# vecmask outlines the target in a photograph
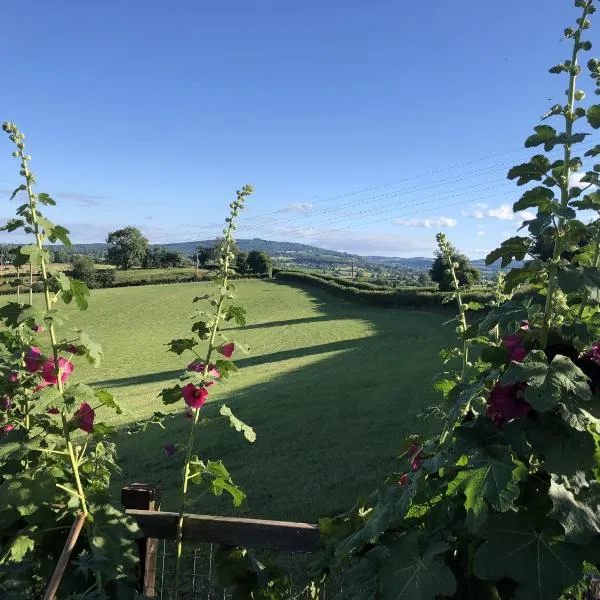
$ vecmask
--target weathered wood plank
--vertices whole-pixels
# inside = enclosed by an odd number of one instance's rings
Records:
[[[312,524],[204,515],[186,514],[184,518],[184,526],[183,537],[185,541],[220,544],[256,548],[284,550],[295,552],[316,552],[319,548],[320,533],[317,526]],[[127,514],[135,518],[146,536],[150,538],[167,539],[175,539],[176,531],[177,513],[140,510],[127,510]]]

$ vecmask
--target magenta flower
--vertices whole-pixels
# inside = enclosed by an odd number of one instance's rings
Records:
[[[397,483],[399,486],[403,486],[407,484],[409,480],[409,477],[407,473],[402,473]]]
[[[194,361],[187,366],[187,370],[190,371],[201,373],[204,371],[205,365],[202,361]],[[217,370],[214,364],[209,364],[207,374],[218,380],[221,376],[220,372]]]
[[[204,386],[200,386],[198,387],[191,383],[182,388],[182,393],[185,403],[190,407],[194,409],[200,409],[205,402],[208,395],[208,392]]]
[[[164,446],[164,452],[167,457],[170,457],[174,455],[176,451],[176,446],[172,443],[170,443]]]
[[[530,329],[529,322],[525,320],[520,323],[520,329],[523,330],[528,330]]]
[[[36,325],[32,328],[35,333],[40,333],[46,330],[45,329],[42,325]]]
[[[591,346],[591,349],[586,352],[585,356],[590,359],[596,363],[600,365],[600,343],[596,343]]]
[[[80,406],[80,407],[75,413],[75,415],[78,419],[78,427],[85,432],[89,433],[93,433],[93,425],[95,416],[95,412],[89,404],[84,402]]]
[[[18,374],[13,372],[8,375],[8,381],[12,383],[14,383],[18,381],[19,379]]]
[[[411,463],[411,470],[414,471],[418,470],[422,464],[422,459],[421,455],[422,445],[416,442],[412,442],[408,449],[406,453]]]
[[[55,364],[54,360],[48,360],[43,366],[42,371],[43,381],[38,387],[39,389],[48,385],[53,385],[57,384],[57,376],[55,372]],[[74,367],[72,362],[60,357],[58,362],[61,375],[61,382],[64,383],[73,371]]]
[[[509,362],[515,361],[521,363],[528,353],[528,351],[522,344],[522,338],[517,335],[511,335],[509,336],[505,336],[502,340],[504,345],[508,352],[508,358]]]
[[[227,343],[217,349],[219,353],[220,353],[227,358],[231,358],[232,355],[235,349],[234,343]]]
[[[60,413],[59,409],[55,407],[52,407],[47,409],[47,413],[50,414],[55,415]]]
[[[5,410],[10,410],[8,409],[12,408],[13,404],[9,396],[5,395],[3,395],[0,399],[0,407]]]
[[[3,431],[5,434],[9,433],[15,429],[14,425],[10,424],[7,425],[3,427]]]
[[[488,406],[486,410],[486,414],[496,425],[501,426],[506,422],[525,417],[528,415],[531,409],[531,405],[524,400],[524,391],[526,384],[522,383],[518,383],[513,385],[502,386],[498,384],[492,389],[488,402]]]
[[[39,347],[32,346],[24,358],[25,365],[25,369],[30,373],[35,373],[41,368],[43,360],[43,356]]]

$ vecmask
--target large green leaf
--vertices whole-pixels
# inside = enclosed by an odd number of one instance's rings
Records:
[[[442,555],[448,552],[450,548],[448,544],[437,542],[430,543],[423,551],[420,547],[421,534],[417,532],[410,532],[388,545],[389,559],[383,563],[379,575],[379,597],[383,600],[433,600],[441,596],[450,596],[456,591],[456,580],[451,570],[444,561]]]
[[[558,273],[558,284],[565,293],[581,293],[585,290],[591,293],[594,299],[600,298],[599,290],[600,288],[600,268],[594,267],[582,267],[568,266],[561,269]]]
[[[596,104],[589,107],[586,112],[587,119],[590,125],[595,129],[600,128],[600,105]]]
[[[335,598],[335,600],[373,600],[377,597],[378,577],[378,571],[380,563],[386,559],[388,555],[387,549],[383,546],[376,546],[359,559],[352,562],[342,573],[342,590]]]
[[[464,505],[467,515],[467,526],[472,531],[478,529],[487,518],[488,504],[499,511],[504,512],[513,508],[514,502],[519,495],[519,489],[518,482],[524,479],[528,474],[528,470],[523,463],[513,457],[509,449],[502,446],[490,447],[471,458],[448,486],[448,494],[454,494],[460,491],[465,495]]]
[[[51,475],[47,473],[43,473],[33,477],[26,475],[22,475],[6,481],[0,486],[0,497],[2,500],[3,508],[13,508],[19,512],[22,516],[27,516],[32,514],[38,510],[44,504],[52,501],[54,497],[55,487],[55,482]]]
[[[527,355],[522,363],[511,363],[501,381],[503,385],[514,384],[519,382],[528,383],[524,393],[525,400],[531,404],[538,411],[546,411],[551,409],[560,402],[568,400],[573,397],[586,401],[591,399],[591,394],[586,375],[567,357],[560,355],[555,356],[552,362],[548,365],[544,352],[535,349]]]
[[[33,539],[27,535],[21,534],[16,537],[12,542],[10,548],[10,555],[13,561],[17,563],[21,562],[30,550],[31,551],[34,549],[35,543]]]
[[[473,566],[475,575],[484,580],[496,581],[505,578],[513,579],[518,585],[514,600],[547,600],[559,598],[564,589],[580,580],[584,561],[595,555],[590,547],[582,546],[568,542],[559,524],[552,520],[546,518],[541,527],[535,525],[531,515],[510,512],[497,514],[489,519],[484,534],[487,541],[475,553]]]
[[[549,493],[554,508],[551,516],[557,519],[563,528],[568,540],[578,543],[587,543],[594,536],[600,534],[600,487],[596,482],[592,482],[592,488],[584,488],[577,499],[571,490],[553,476],[550,486]]]
[[[242,432],[245,438],[250,442],[254,442],[256,439],[256,434],[251,426],[246,424],[234,415],[230,408],[227,405],[223,404],[220,409],[220,414],[228,418],[231,426],[239,432]]]
[[[518,201],[513,204],[513,209],[516,213],[534,207],[538,208],[543,212],[550,212],[551,203],[554,198],[554,192],[549,188],[542,186],[538,186],[526,191]]]
[[[549,160],[543,155],[534,155],[528,163],[523,163],[511,168],[507,176],[510,179],[517,179],[517,185],[523,185],[533,180],[541,181],[551,165]]]
[[[486,265],[491,265],[501,258],[501,267],[504,268],[514,259],[519,261],[523,260],[528,250],[531,243],[530,239],[526,237],[515,236],[503,241],[500,247],[490,252],[485,259]]]
[[[544,150],[548,152],[553,149],[557,142],[557,133],[555,129],[546,125],[541,125],[534,127],[536,133],[528,137],[525,142],[525,147],[534,147],[544,144]]]

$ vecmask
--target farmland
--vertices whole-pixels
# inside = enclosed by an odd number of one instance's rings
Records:
[[[435,399],[429,382],[438,369],[437,352],[453,335],[452,327],[441,327],[445,317],[435,313],[371,308],[332,296],[325,291],[261,281],[237,281],[237,292],[248,311],[248,325],[230,334],[250,346],[251,354],[234,356],[241,371],[215,389],[203,411],[211,422],[200,429],[196,450],[215,458],[222,458],[248,496],[246,510],[250,515],[287,519],[310,519],[345,508],[359,495],[377,486],[395,467],[395,458],[404,435],[433,426],[417,418],[418,412]],[[166,458],[162,449],[167,442],[183,442],[190,423],[181,416],[184,404],[164,407],[157,395],[161,389],[177,378],[188,361],[166,351],[165,342],[189,333],[187,316],[193,311],[192,297],[206,290],[210,283],[93,290],[89,310],[82,313],[70,308],[68,327],[81,327],[102,345],[107,357],[98,370],[78,362],[76,379],[111,390],[125,409],[122,416],[108,418],[116,426],[148,417],[155,411],[175,411],[164,432],[156,426],[134,436],[120,435],[119,446],[122,475],[118,483],[143,480],[163,486],[164,508],[174,508],[181,455]],[[252,447],[218,415],[217,405],[225,400],[239,417],[253,425],[258,437]],[[225,499],[204,498],[192,501],[190,510],[219,512],[232,511]]]

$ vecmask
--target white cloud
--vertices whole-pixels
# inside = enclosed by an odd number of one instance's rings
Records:
[[[452,218],[444,217],[440,217],[438,218],[424,219],[420,218],[402,219],[396,219],[395,223],[402,226],[418,227],[422,228],[445,227],[454,228],[457,224],[457,220]]]
[[[305,213],[309,211],[313,208],[314,204],[310,202],[293,202],[283,209],[281,212],[296,213],[300,214]]]
[[[524,211],[519,213],[514,213],[510,204],[503,204],[496,208],[478,208],[471,210],[463,210],[461,215],[477,219],[492,218],[507,221],[520,221],[529,220],[535,218],[534,214],[528,211]]]

